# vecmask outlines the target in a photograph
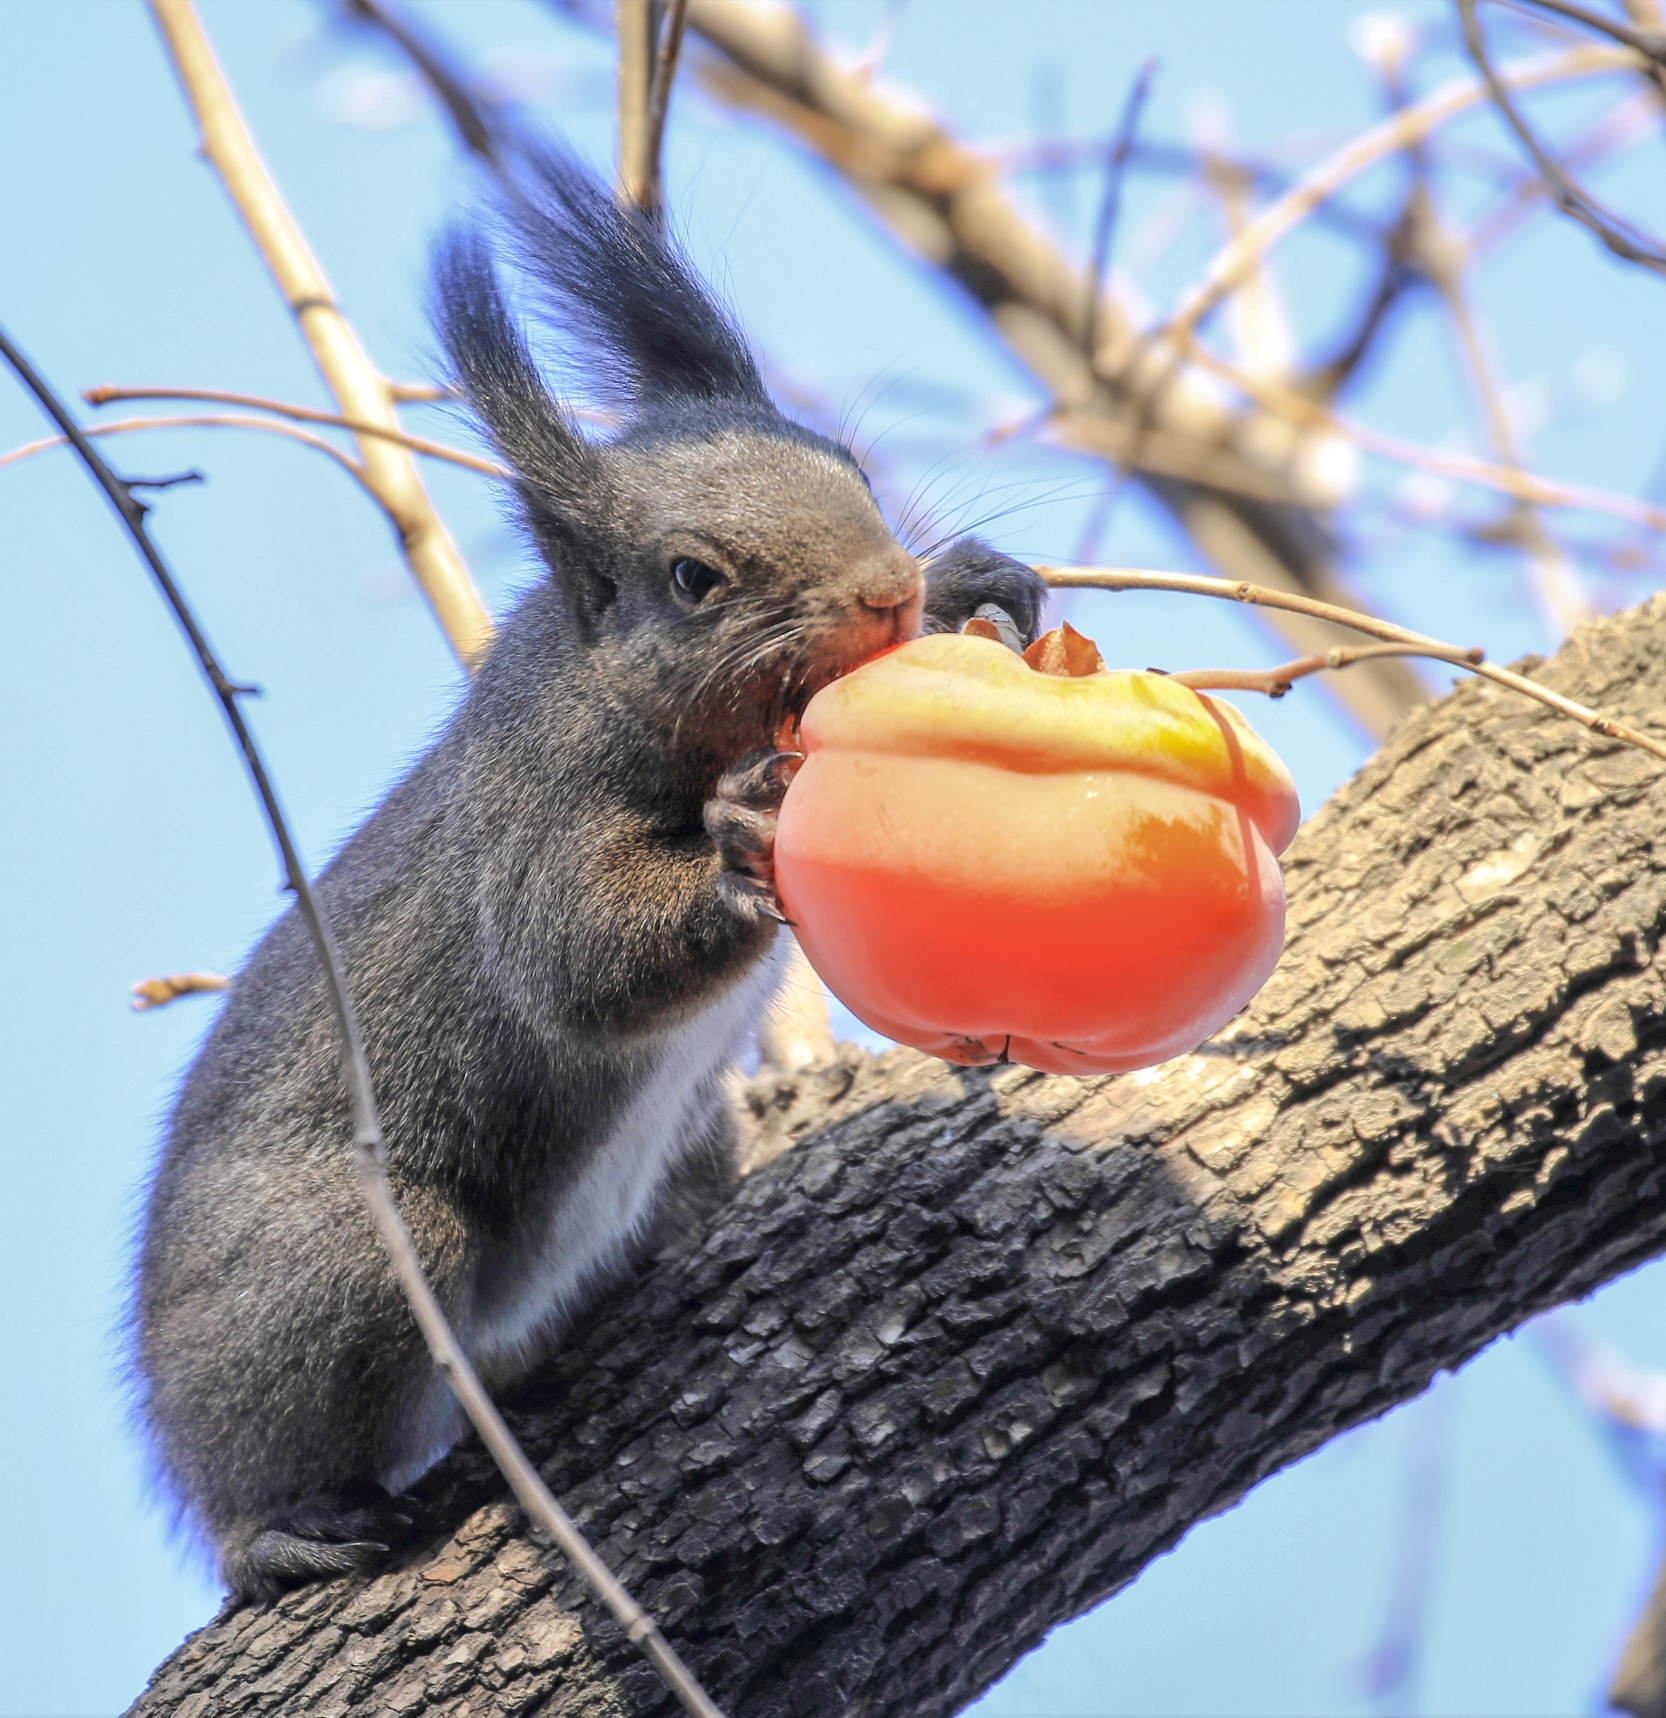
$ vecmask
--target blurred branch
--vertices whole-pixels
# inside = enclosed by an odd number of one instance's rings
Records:
[[[1666,532],[1666,509],[1632,497],[1546,479],[1520,467],[1494,463],[1472,456],[1423,447],[1349,420],[1288,386],[1248,374],[1202,345],[1194,335],[1182,342],[1187,358],[1276,413],[1308,428],[1325,430],[1350,440],[1366,452],[1401,465],[1494,490],[1529,503],[1605,514],[1657,532]]]
[[[1516,672],[1474,659],[1474,653],[1371,616],[1287,592],[1204,576],[1130,569],[1072,569],[1041,566],[1035,569],[1053,589],[1091,588],[1113,591],[1136,589],[1172,591],[1279,609],[1318,619],[1463,666],[1472,673],[1525,695],[1603,736],[1620,740],[1666,761],[1666,744],[1627,724],[1560,695]]]
[[[1661,1563],[1643,1607],[1624,1643],[1605,1697],[1610,1707],[1638,1718],[1666,1718],[1666,1561]]]
[[[1402,109],[1348,142],[1304,175],[1294,187],[1263,210],[1244,232],[1220,249],[1168,321],[1148,337],[1152,343],[1194,329],[1237,285],[1260,258],[1344,185],[1381,160],[1438,130],[1488,98],[1489,88],[1484,80],[1462,79]],[[1508,68],[1499,82],[1520,91],[1639,67],[1636,55],[1629,50],[1594,46]]]
[[[1122,188],[1129,159],[1156,66],[1155,59],[1142,63],[1128,92],[1112,144],[1106,154],[1103,191],[1096,221],[1088,277],[1084,350],[1091,361],[1098,344],[1098,319],[1106,284]]]
[[[617,185],[619,201],[647,212],[654,202],[651,191],[652,172],[648,156],[648,119],[657,17],[657,0],[614,0],[617,81],[616,112],[618,170]]]
[[[1449,314],[1475,392],[1481,404],[1496,455],[1510,470],[1519,473],[1522,468],[1515,433],[1495,378],[1483,336],[1460,273],[1455,268],[1435,283]],[[1519,496],[1511,511],[1510,532],[1529,559],[1541,603],[1564,635],[1593,612],[1564,551],[1551,538],[1531,501]]]
[[[353,1165],[360,1189],[435,1364],[530,1519],[551,1538],[694,1718],[723,1718],[647,1614],[633,1600],[558,1503],[502,1419],[448,1323],[424,1272],[388,1179],[385,1144],[367,1060],[341,959],[326,917],[309,882],[260,751],[237,702],[248,690],[226,676],[189,604],[148,533],[145,504],[134,495],[134,482],[118,477],[71,418],[63,404],[2,331],[0,353],[45,412],[52,418],[111,502],[187,640],[225,715],[279,854],[284,888],[291,893],[316,953],[341,1054],[341,1068],[353,1122]]]
[[[1596,124],[1562,151],[1563,162],[1572,169],[1597,163],[1612,152],[1659,131],[1661,123],[1661,90],[1651,82],[1618,107],[1603,114]],[[1519,176],[1494,208],[1474,220],[1457,239],[1466,257],[1473,263],[1498,244],[1536,205],[1550,199],[1551,189],[1539,175],[1528,171]]]
[[[216,169],[283,294],[344,417],[398,432],[390,384],[379,374],[335,301],[327,280],[260,157],[189,0],[150,0],[151,8],[200,129],[204,154]],[[392,521],[406,559],[446,635],[465,665],[473,665],[489,642],[493,625],[460,555],[426,495],[410,451],[385,438],[360,435],[359,452],[364,481]]]
[[[376,0],[341,0],[342,11],[349,19],[382,32],[406,55],[443,109],[466,148],[494,170],[503,169],[496,112],[461,81],[427,36],[393,7]]]
[[[614,0],[617,61],[618,188],[620,199],[659,224],[665,219],[661,158],[664,130],[687,18],[687,0]]]
[[[1517,4],[1535,6],[1541,10],[1563,17],[1630,47],[1660,65],[1666,66],[1666,34],[1658,30],[1638,30],[1568,0],[1517,0]]]
[[[1477,0],[1455,0],[1466,48],[1479,69],[1496,106],[1546,182],[1555,206],[1592,232],[1613,255],[1666,274],[1666,253],[1582,188],[1555,159],[1528,124],[1507,83],[1493,66],[1477,16]],[[1552,6],[1551,10],[1589,20],[1596,16],[1576,7]],[[1613,36],[1622,26],[1605,24],[1605,32]]]

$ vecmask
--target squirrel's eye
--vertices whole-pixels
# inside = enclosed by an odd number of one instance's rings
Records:
[[[708,565],[696,559],[684,557],[675,561],[672,566],[672,582],[677,593],[689,601],[698,603],[724,582],[723,576]]]

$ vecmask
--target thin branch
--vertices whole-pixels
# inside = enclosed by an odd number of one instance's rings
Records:
[[[1548,185],[1556,207],[1591,231],[1614,256],[1666,274],[1666,252],[1589,194],[1555,160],[1527,122],[1509,88],[1492,63],[1478,19],[1475,0],[1456,0],[1466,48],[1482,75],[1494,103]]]
[[[662,161],[663,143],[670,101],[686,27],[688,0],[667,0],[667,13],[658,50],[655,57],[648,103],[646,153],[648,184],[652,199],[651,210],[663,217],[664,198]]]
[[[164,1006],[184,995],[226,991],[230,986],[230,979],[221,974],[209,972],[187,972],[138,981],[129,986],[133,999],[130,1005],[134,1011],[146,1011]]]
[[[95,407],[118,401],[157,400],[197,400],[247,406],[297,420],[342,428],[363,436],[377,438],[491,476],[504,478],[510,475],[506,468],[495,462],[405,431],[265,397],[218,389],[121,387],[106,384],[83,390],[82,398]],[[575,412],[574,416],[595,417],[595,413]]]
[[[1146,336],[1146,345],[1193,330],[1237,285],[1265,253],[1346,184],[1385,157],[1401,151],[1487,100],[1489,91],[1484,80],[1462,79],[1391,115],[1349,141],[1307,172],[1290,190],[1263,209],[1244,231],[1222,246],[1169,319]],[[1637,56],[1627,49],[1590,46],[1507,69],[1509,85],[1520,90],[1638,68]]]
[[[1365,646],[1336,646],[1325,652],[1311,654],[1268,670],[1191,670],[1165,673],[1165,677],[1196,690],[1240,690],[1257,692],[1274,699],[1283,698],[1297,681],[1321,672],[1342,670],[1360,661],[1392,656],[1412,657],[1443,661],[1459,667],[1473,668],[1484,662],[1484,652],[1479,647],[1465,648],[1382,644]]]
[[[371,362],[352,327],[337,306],[328,281],[262,161],[189,0],[150,0],[151,8],[201,132],[203,152],[218,173],[283,294],[344,417],[399,430],[389,385]],[[493,625],[460,555],[427,497],[410,451],[383,437],[363,436],[358,449],[366,480],[396,531],[405,558],[460,659],[472,666],[489,643]]]
[[[343,12],[356,22],[382,31],[405,53],[443,109],[467,149],[495,171],[503,169],[500,141],[492,125],[495,117],[469,88],[458,78],[423,33],[395,9],[376,0],[341,0]]]
[[[1040,566],[1035,569],[1053,588],[1090,588],[1114,591],[1136,589],[1161,590],[1218,598],[1305,615],[1447,660],[1454,660],[1474,674],[1528,696],[1608,738],[1619,739],[1666,761],[1666,744],[1623,722],[1566,698],[1513,671],[1488,663],[1467,661],[1461,649],[1369,615],[1291,593],[1242,582],[1204,576],[1131,569],[1076,569]]]
[[[1666,33],[1654,30],[1644,31],[1635,29],[1615,19],[1592,11],[1569,0],[1517,0],[1521,5],[1531,5],[1568,19],[1634,49],[1661,66],[1666,67]]]
[[[193,414],[127,420],[88,426],[83,433],[92,437],[140,431],[186,427],[236,427],[283,435],[326,454],[350,473],[361,486],[365,485],[365,474],[348,455],[324,438],[284,423],[233,414]],[[47,450],[72,444],[62,435],[25,444],[0,456],[0,468]]]
[[[116,510],[187,639],[231,729],[279,854],[284,889],[293,894],[317,954],[341,1048],[343,1076],[351,1104],[356,1177],[431,1355],[527,1513],[550,1536],[694,1718],[723,1718],[649,1617],[611,1573],[549,1491],[502,1420],[447,1321],[426,1278],[387,1177],[385,1145],[367,1060],[338,950],[325,915],[309,883],[263,759],[241,712],[238,699],[245,690],[225,675],[187,601],[149,535],[145,520],[148,508],[134,496],[132,484],[115,474],[57,397],[2,330],[0,353],[71,444]]]
[[[615,0],[615,28],[617,47],[616,115],[618,164],[617,193],[620,202],[652,216],[656,210],[653,163],[649,155],[649,116],[657,15],[656,0]]]
[[[1520,473],[1522,464],[1514,432],[1477,319],[1459,271],[1453,267],[1435,282],[1453,325],[1471,382],[1482,408],[1495,454],[1510,470]],[[1533,570],[1540,598],[1552,621],[1565,633],[1590,616],[1592,610],[1569,566],[1566,555],[1545,528],[1532,502],[1522,497],[1512,510],[1514,533]],[[1559,574],[1573,586],[1572,592],[1559,588]]]
[[[1110,262],[1114,234],[1127,167],[1156,66],[1154,58],[1142,63],[1128,92],[1111,147],[1106,154],[1104,186],[1094,232],[1085,315],[1084,350],[1091,364],[1097,348],[1100,306]]]
[[[1590,129],[1563,149],[1562,161],[1571,169],[1594,165],[1613,152],[1631,146],[1659,131],[1661,123],[1661,90],[1652,83],[1634,92],[1623,104],[1604,113]],[[1552,190],[1537,173],[1521,172],[1492,208],[1470,223],[1455,241],[1471,264],[1499,245],[1539,203],[1549,200]]]
[[[1351,421],[1277,381],[1249,375],[1205,346],[1195,335],[1186,335],[1180,343],[1187,358],[1227,382],[1266,409],[1303,426],[1333,432],[1357,444],[1363,451],[1393,462],[1503,493],[1529,503],[1605,514],[1659,532],[1666,532],[1666,509],[1629,497],[1547,479],[1525,470],[1497,464],[1472,456],[1425,448]]]

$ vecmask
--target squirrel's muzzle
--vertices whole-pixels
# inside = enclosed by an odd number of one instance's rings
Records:
[[[882,623],[889,623],[887,643],[900,642],[918,635],[921,623],[924,584],[919,569],[912,557],[899,550],[898,558],[859,574],[856,581],[855,593],[859,609]]]

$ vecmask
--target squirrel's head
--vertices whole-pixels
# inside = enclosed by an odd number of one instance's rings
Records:
[[[503,224],[535,306],[567,337],[565,361],[580,360],[585,394],[603,407],[604,429],[590,435],[547,384],[521,324],[505,300],[490,244],[475,230],[453,236],[440,254],[436,317],[457,384],[512,472],[521,516],[563,603],[569,663],[584,655],[641,718],[722,755],[761,745],[822,683],[920,629],[922,581],[917,564],[887,528],[861,469],[849,450],[785,418],[771,402],[741,335],[668,239],[648,222],[617,205],[607,190],[569,157],[542,154],[502,205]]]

